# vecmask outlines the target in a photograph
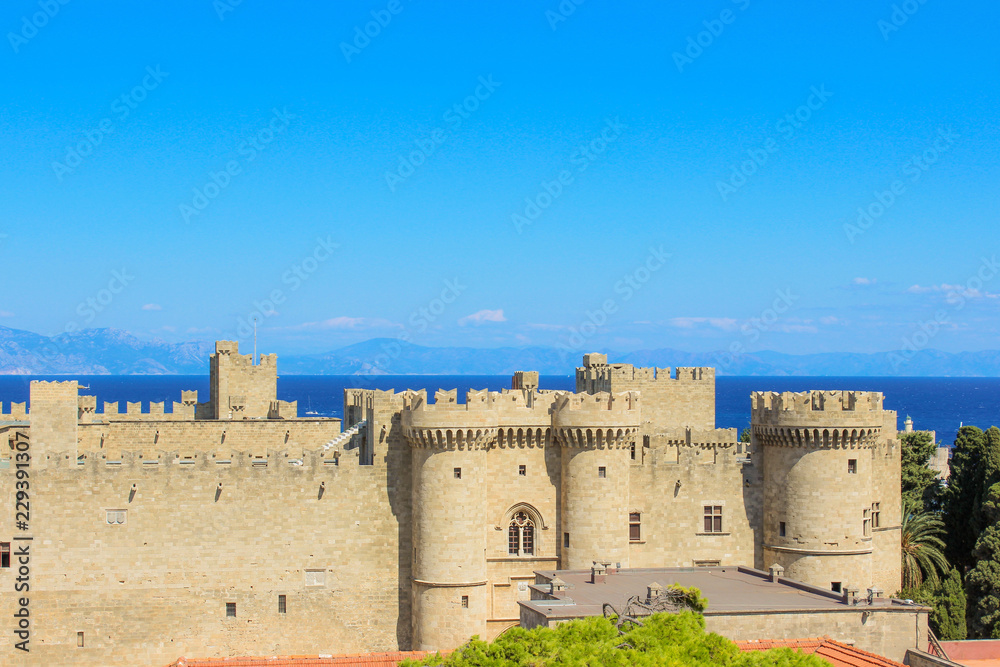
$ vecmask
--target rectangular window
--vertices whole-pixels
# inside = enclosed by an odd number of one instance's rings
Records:
[[[704,506],[704,533],[722,533],[722,506]]]
[[[2,542],[0,545],[0,568],[10,568],[11,550],[11,544],[8,542]]]
[[[863,536],[870,536],[870,510],[866,508],[863,511]]]
[[[840,593],[842,592],[842,582],[832,582],[831,584],[831,588],[833,592]]]
[[[458,479],[462,479],[461,478],[462,473],[461,468],[454,468],[454,478]]]
[[[636,447],[635,442],[632,442],[630,446],[630,456],[631,460],[635,460],[636,458]]]
[[[641,540],[641,513],[629,513],[629,537],[630,541],[636,542]]]
[[[598,477],[601,478],[606,478],[606,467],[602,466],[601,465],[598,469]]]
[[[236,618],[236,603],[226,603],[226,617]]]
[[[461,596],[461,605],[464,609],[469,607],[469,597],[465,595]]]
[[[848,459],[848,474],[857,474],[857,459]]]
[[[519,465],[518,470],[519,477],[520,476],[526,476],[526,465]]]
[[[871,524],[873,529],[880,527],[880,502],[872,503],[872,509],[871,516],[872,520]]]
[[[564,548],[569,548],[570,544],[570,535],[567,531],[564,535],[563,544]]]
[[[779,522],[779,536],[784,537],[786,536],[786,526],[785,522]]]
[[[286,595],[278,595],[278,613],[285,614],[287,609],[286,604]]]
[[[80,647],[84,647],[84,632],[80,631],[82,632],[77,632],[77,646]]]

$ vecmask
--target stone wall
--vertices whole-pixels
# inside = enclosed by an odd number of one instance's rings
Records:
[[[706,629],[735,641],[770,639],[797,639],[825,636],[901,662],[909,648],[927,645],[929,608],[904,606],[880,607],[865,606],[834,611],[802,610],[733,613],[735,612],[705,612]]]
[[[340,653],[398,649],[410,645],[409,486],[398,479],[406,451],[389,454],[390,465],[359,466],[356,457],[342,456],[336,465],[321,459],[315,451],[306,451],[300,465],[281,456],[272,456],[264,466],[240,452],[229,463],[203,456],[188,464],[177,460],[151,465],[130,456],[114,467],[97,460],[53,460],[46,469],[32,470],[31,542],[31,653],[13,650],[11,627],[0,633],[0,663],[30,665],[163,665],[181,656],[217,656]],[[0,535],[14,535],[14,469],[0,466]],[[0,618],[13,619],[15,570],[0,570]],[[287,613],[278,613],[278,595],[286,595]],[[227,618],[226,603],[236,603],[236,618]],[[84,647],[77,648],[78,632],[84,632]]]

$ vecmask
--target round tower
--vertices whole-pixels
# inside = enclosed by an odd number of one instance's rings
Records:
[[[813,391],[798,393],[755,392],[752,396],[752,449],[762,456],[764,479],[763,520],[763,564],[766,569],[775,564],[783,566],[785,577],[836,591],[850,587],[863,591],[874,584],[872,530],[879,527],[879,503],[873,503],[873,452],[881,437],[885,419],[880,392]]]
[[[554,434],[561,448],[561,515],[560,558],[561,569],[588,569],[595,562],[621,563],[621,567],[628,567],[629,525],[628,521],[630,448],[635,441],[640,422],[639,397],[637,392],[616,393],[566,394],[559,397],[554,405],[552,421]]]
[[[421,393],[404,403],[401,420],[404,435],[411,446],[412,464],[412,532],[413,554],[412,579],[412,648],[419,650],[440,650],[456,648],[474,635],[486,636],[487,623],[486,528],[486,451],[497,437],[498,415],[487,392],[469,392],[466,405],[454,402],[454,392],[438,392],[435,404],[429,406]]]

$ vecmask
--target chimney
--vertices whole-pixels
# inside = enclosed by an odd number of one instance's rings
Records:
[[[567,583],[559,577],[555,577],[550,581],[551,587],[551,593],[563,592],[567,590]]]
[[[646,603],[650,604],[664,592],[664,587],[656,582],[652,582],[647,588],[647,596]]]
[[[774,583],[778,583],[781,576],[783,576],[784,569],[780,564],[774,563],[770,568],[770,575],[769,580]]]
[[[858,602],[858,597],[859,589],[855,586],[849,584],[845,584],[844,589],[844,603],[850,605],[856,605]]]
[[[591,584],[605,583],[607,573],[607,569],[604,564],[595,561],[592,566],[591,573]]]

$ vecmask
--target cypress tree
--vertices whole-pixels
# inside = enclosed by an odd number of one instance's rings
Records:
[[[945,640],[963,640],[967,638],[966,614],[967,601],[960,574],[953,568],[935,591],[933,609],[930,622],[938,637]]]
[[[935,504],[938,487],[937,472],[929,468],[929,460],[937,448],[928,431],[915,431],[900,434],[901,448],[901,490],[904,503],[908,505],[914,513],[918,514],[927,509],[932,509]]]
[[[976,562],[975,567],[967,574],[966,583],[968,588],[970,616],[969,621],[970,633],[975,637],[1000,639],[1000,482],[990,488],[988,497],[982,508],[982,516],[990,522],[977,541],[973,553]]]
[[[962,426],[956,438],[950,464],[950,475],[947,489],[944,495],[944,522],[946,530],[946,555],[950,563],[964,573],[974,565],[972,553],[982,528],[982,516],[980,511],[985,477],[984,453],[985,447],[985,437],[982,431],[974,426]]]

